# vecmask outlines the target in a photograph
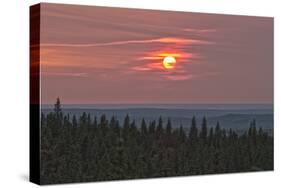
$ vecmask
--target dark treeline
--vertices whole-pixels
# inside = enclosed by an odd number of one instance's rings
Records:
[[[194,116],[189,130],[187,134],[182,127],[176,129],[172,128],[170,119],[165,125],[160,117],[158,121],[146,122],[142,120],[141,126],[137,126],[133,120],[127,115],[122,126],[113,116],[109,119],[104,115],[98,118],[91,118],[90,114],[83,113],[80,117],[72,116],[63,113],[58,99],[53,112],[41,115],[41,184],[95,181],[160,177],[192,175],[219,173],[244,172],[248,171],[273,170],[273,137],[268,135],[260,127],[257,131],[255,120],[251,122],[249,130],[241,135],[230,129],[226,130],[221,128],[218,122],[215,128],[208,128],[206,119],[205,117],[199,125]]]

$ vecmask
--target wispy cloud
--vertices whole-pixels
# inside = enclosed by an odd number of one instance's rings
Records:
[[[174,53],[162,51],[160,50],[161,51],[156,51],[150,52],[146,54],[144,55],[146,56],[140,57],[136,60],[164,60],[162,59],[168,56],[173,56],[173,57],[181,59],[181,58],[185,59],[189,59],[194,57],[196,55],[194,54],[193,54],[181,51],[175,52]]]
[[[137,67],[132,67],[132,70],[139,71],[151,71],[152,69],[148,67],[136,66]]]
[[[173,43],[183,45],[205,44],[209,44],[211,42],[201,40],[189,39],[181,38],[165,37],[163,38],[152,39],[140,40],[131,40],[117,41],[111,42],[97,43],[77,44],[79,43],[43,43],[39,45],[42,47],[95,47],[112,46],[117,45],[136,44],[156,43]]]
[[[189,80],[193,78],[195,76],[191,75],[169,75],[164,77],[167,79],[173,81],[180,81]]]
[[[86,77],[88,76],[87,73],[77,73],[61,72],[42,72],[43,75],[48,76],[56,76],[71,77]]]
[[[185,31],[195,33],[210,33],[215,32],[218,30],[216,29],[200,29],[188,28],[184,28],[183,31]]]

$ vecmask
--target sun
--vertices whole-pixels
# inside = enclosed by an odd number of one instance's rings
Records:
[[[166,69],[174,69],[176,64],[176,60],[175,57],[171,56],[166,56],[163,60],[163,67]]]

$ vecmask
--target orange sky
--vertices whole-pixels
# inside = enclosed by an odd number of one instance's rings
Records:
[[[41,95],[42,103],[46,104],[53,103],[58,95],[66,104],[127,103],[255,103],[273,103],[273,18],[249,17],[162,11],[128,9],[50,4],[42,3],[41,8],[41,82],[42,86]],[[162,60],[168,55],[174,56],[177,61],[175,68],[167,71],[162,65]]]

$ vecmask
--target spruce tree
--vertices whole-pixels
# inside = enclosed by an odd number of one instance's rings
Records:
[[[191,144],[195,143],[197,141],[198,135],[198,131],[196,125],[196,121],[195,116],[193,116],[190,129],[189,132],[189,137]]]
[[[151,123],[150,121],[149,130],[150,135],[151,134],[154,134],[155,133],[155,129],[156,123],[154,119]]]
[[[59,117],[61,112],[62,112],[60,100],[61,99],[57,98],[56,103],[54,105],[54,111],[57,117]]]
[[[200,138],[203,142],[205,145],[207,138],[207,122],[206,117],[203,117],[202,126],[200,134]]]
[[[171,121],[169,117],[167,122],[166,129],[166,133],[169,135],[171,135],[172,131]]]
[[[213,144],[214,135],[213,131],[213,127],[211,127],[209,131],[208,144],[210,146],[214,145]]]
[[[161,115],[158,121],[158,124],[156,129],[157,139],[159,139],[162,135],[164,131],[163,130],[163,121]]]
[[[143,136],[147,134],[147,126],[145,121],[143,117],[141,124],[141,133]]]

